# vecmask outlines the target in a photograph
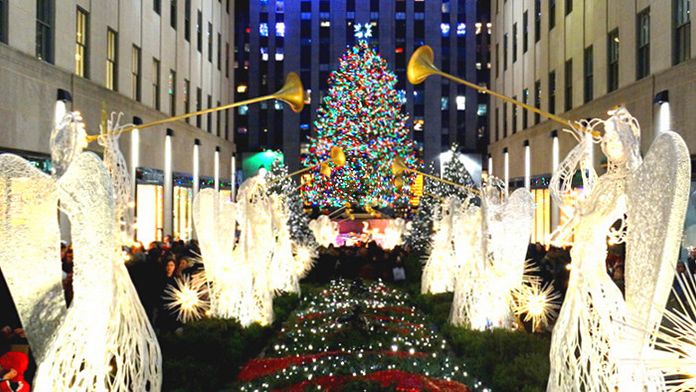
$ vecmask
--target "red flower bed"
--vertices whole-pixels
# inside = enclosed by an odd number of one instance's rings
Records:
[[[434,379],[418,374],[397,370],[387,370],[375,372],[364,376],[321,376],[311,380],[306,380],[283,389],[274,390],[280,392],[304,392],[308,387],[317,386],[321,386],[322,390],[329,391],[335,391],[349,382],[361,380],[368,381],[377,381],[383,388],[391,387],[395,387],[397,391],[412,392],[428,391],[437,392],[470,392],[469,387],[457,382],[444,380]]]

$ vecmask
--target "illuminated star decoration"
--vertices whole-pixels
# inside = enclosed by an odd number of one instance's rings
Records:
[[[191,277],[185,276],[181,278],[175,278],[175,285],[168,285],[163,296],[166,308],[171,311],[176,312],[178,320],[184,323],[199,319],[205,314],[209,307],[207,300],[207,291],[206,280],[197,275]]]
[[[372,25],[371,23],[367,23],[363,24],[358,23],[354,25],[354,37],[358,39],[372,38]]]
[[[676,287],[672,287],[677,302],[676,306],[665,310],[663,322],[656,334],[656,340],[655,347],[658,354],[653,361],[648,360],[652,367],[659,369],[665,376],[666,391],[672,392],[696,390],[696,335],[696,322],[693,317],[696,313],[696,281],[691,273],[677,274],[678,287],[682,290],[682,294],[677,293]]]
[[[543,286],[537,282],[523,285],[516,293],[516,299],[513,311],[518,316],[524,315],[523,321],[532,321],[532,330],[537,331],[544,326],[548,325],[549,321],[557,316],[560,305],[559,301],[560,297],[560,293],[556,292],[551,284],[547,284]]]
[[[407,167],[413,168],[421,166],[416,153],[416,145],[406,124],[407,115],[402,111],[402,103],[395,88],[397,80],[395,74],[388,69],[387,64],[363,39],[340,57],[339,68],[329,76],[329,90],[317,112],[317,119],[314,124],[317,136],[309,139],[309,152],[302,163],[306,166],[315,167],[308,175],[312,178],[302,188],[303,199],[311,204],[319,206],[338,207],[349,205],[381,207],[406,205],[409,200],[408,194],[415,175],[405,175],[402,189],[394,185],[394,178],[389,164],[397,157],[403,159]],[[333,146],[340,147],[345,153],[346,161],[343,167],[333,167],[330,176],[321,175],[318,164],[327,161]]]

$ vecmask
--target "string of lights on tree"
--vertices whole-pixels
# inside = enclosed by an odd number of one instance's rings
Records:
[[[290,230],[290,237],[295,243],[303,245],[317,245],[314,236],[309,226],[309,218],[304,211],[304,204],[295,184],[288,175],[288,167],[279,159],[273,162],[270,172],[267,175],[267,182],[273,184],[268,188],[269,193],[276,193],[284,196],[287,204],[289,213],[288,222]]]
[[[305,306],[290,318],[264,357],[250,361],[238,374],[239,390],[246,391],[277,389],[297,391],[314,389],[331,390],[358,382],[373,382],[385,387],[394,387],[398,390],[425,390],[435,385],[441,390],[456,391],[483,390],[480,383],[469,376],[465,365],[449,358],[445,341],[430,325],[426,317],[407,302],[407,295],[380,282],[365,283],[342,280],[332,282],[329,287],[303,299]]]
[[[446,184],[426,177],[424,178],[423,195],[420,200],[419,208],[412,222],[412,228],[406,240],[407,244],[417,251],[424,252],[429,250],[433,227],[433,220],[438,211],[439,206],[443,199],[449,197],[457,197],[461,202],[472,196],[465,188]],[[457,145],[453,144],[450,149],[452,159],[444,161],[443,178],[468,187],[476,187],[475,182],[461,160],[457,158]],[[428,174],[437,175],[434,165],[431,163],[428,167]],[[470,199],[475,203],[479,203],[478,198],[474,197]]]
[[[313,166],[327,159],[332,146],[341,147],[347,156],[346,165],[340,168],[334,168],[330,176],[324,176],[318,167],[310,172],[311,180],[305,183],[302,189],[305,200],[314,205],[333,207],[340,207],[348,204],[360,206],[369,205],[379,207],[403,205],[408,202],[408,190],[414,179],[413,175],[405,176],[403,190],[395,187],[389,165],[396,156],[402,157],[409,167],[419,167],[419,160],[416,154],[416,146],[406,125],[407,116],[402,110],[402,101],[395,88],[396,75],[387,68],[387,62],[362,38],[357,44],[346,52],[340,59],[339,69],[329,76],[329,90],[317,112],[317,119],[314,124],[317,136],[310,139],[309,153],[304,159],[304,166]]]

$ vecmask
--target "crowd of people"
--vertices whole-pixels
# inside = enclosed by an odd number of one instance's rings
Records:
[[[333,279],[341,277],[350,279],[359,278],[370,280],[380,279],[384,281],[399,282],[406,280],[406,271],[404,267],[405,260],[409,253],[408,249],[404,247],[396,247],[391,250],[384,250],[374,242],[352,246],[335,247],[331,245],[320,248],[318,258],[313,269],[308,276],[308,280],[319,283],[326,283]]]

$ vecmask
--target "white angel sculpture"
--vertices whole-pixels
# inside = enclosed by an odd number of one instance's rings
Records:
[[[264,326],[273,322],[273,289],[270,278],[270,265],[275,239],[273,235],[271,201],[267,194],[267,187],[263,176],[258,175],[248,179],[240,186],[237,196],[237,218],[240,234],[233,256],[237,271],[240,293],[238,318],[241,324],[246,326],[256,321]]]
[[[624,107],[611,112],[608,121],[595,120],[579,124],[587,131],[604,126],[603,137],[594,137],[594,142],[599,142],[608,162],[607,173],[601,176],[583,192],[571,220],[553,235],[554,241],[574,234],[574,244],[571,252],[572,266],[568,289],[553,332],[550,355],[551,369],[547,391],[571,391],[660,390],[661,376],[647,370],[640,363],[651,355],[651,338],[661,320],[659,308],[665,304],[671,288],[688,198],[690,169],[689,153],[681,137],[674,132],[664,132],[657,136],[644,160],[640,156],[640,129],[637,122]],[[586,160],[588,138],[576,129],[572,131],[581,143],[568,155],[552,179],[550,187],[555,200],[561,203],[563,194],[570,190],[571,178],[580,164]],[[626,241],[625,299],[606,271],[607,238],[610,234],[617,241]],[[626,232],[619,235],[609,232],[612,226],[623,219]],[[583,173],[586,179],[593,179],[593,173]]]
[[[408,223],[402,218],[397,218],[395,219],[390,219],[385,227],[384,232],[380,237],[380,246],[386,250],[391,250],[400,245],[403,244],[403,239],[410,229],[410,223]]]
[[[300,275],[298,271],[304,271],[304,261],[297,261],[294,256],[293,251],[293,244],[290,235],[290,229],[288,225],[288,210],[284,195],[274,194],[270,195],[272,208],[272,221],[275,244],[270,268],[271,272],[271,282],[273,290],[291,293],[299,293],[299,279]]]
[[[11,271],[17,260],[21,260],[22,287],[18,287],[12,277],[8,282],[38,363],[34,389],[38,391],[72,390],[155,391],[161,388],[161,356],[157,340],[123,263],[114,208],[114,190],[111,176],[105,164],[94,154],[81,152],[86,145],[84,128],[78,113],[65,113],[57,122],[50,139],[57,181],[38,172],[27,162],[13,155],[0,155],[0,167],[3,191],[9,196],[9,203],[4,204],[0,220],[2,235],[15,244],[3,254],[2,268]],[[58,201],[70,220],[75,255],[73,277],[74,298],[69,308],[65,309],[59,265],[59,232],[55,217]],[[34,298],[29,298],[27,290],[34,290]]]
[[[319,245],[325,247],[336,244],[336,240],[339,234],[338,223],[334,222],[327,215],[323,215],[309,222],[309,227]]]
[[[438,293],[453,292],[456,274],[456,256],[454,252],[454,248],[452,234],[454,217],[460,204],[459,199],[451,197],[444,200],[440,207],[439,219],[434,220],[434,231],[432,243],[431,252],[426,261],[421,280],[421,293],[440,294]]]
[[[469,205],[457,214],[461,217],[455,220],[457,226],[455,230],[455,250],[461,266],[456,275],[455,293],[450,316],[450,322],[455,325],[464,325],[473,329],[482,330],[492,328],[511,328],[515,320],[513,313],[513,293],[522,286],[524,277],[525,258],[531,232],[533,212],[533,201],[530,192],[525,189],[517,189],[508,198],[489,182],[483,187],[482,206]]]
[[[238,316],[237,309],[240,288],[237,281],[238,275],[232,258],[235,242],[236,217],[235,212],[235,205],[230,199],[211,188],[199,190],[193,201],[193,217],[205,270],[205,277],[208,287],[210,302],[210,310],[213,315],[220,318],[233,318]]]

